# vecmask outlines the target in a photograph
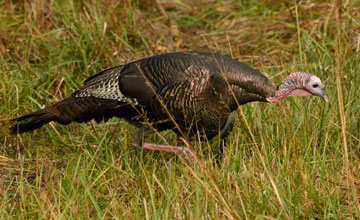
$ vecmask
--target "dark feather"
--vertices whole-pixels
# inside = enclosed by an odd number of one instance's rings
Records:
[[[88,78],[84,83],[82,88],[74,93],[72,97],[38,111],[16,118],[17,124],[10,130],[14,133],[20,133],[36,129],[51,121],[67,124],[74,121],[79,122],[86,122],[94,118],[97,122],[112,117],[120,117],[137,124],[153,123],[153,126],[159,130],[172,129],[179,134],[195,135],[198,130],[204,133],[207,138],[211,138],[219,133],[222,128],[227,129],[221,135],[226,136],[232,128],[234,118],[230,115],[240,105],[254,101],[266,101],[266,97],[272,96],[276,90],[271,82],[259,72],[242,63],[222,55],[202,52],[177,52],[145,58],[105,70]],[[175,122],[178,126],[176,129]]]

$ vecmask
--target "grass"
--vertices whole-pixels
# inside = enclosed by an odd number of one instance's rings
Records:
[[[147,219],[359,219],[360,165],[359,73],[360,65],[360,4],[355,1],[334,2],[328,1],[215,1],[110,1],[51,1],[40,0],[22,2],[0,1],[0,194],[0,219],[85,219],[90,218]],[[88,76],[106,68],[142,57],[174,51],[209,51],[231,56],[259,70],[277,84],[291,71],[305,71],[315,73],[326,82],[330,104],[326,104],[318,98],[291,98],[275,104],[253,103],[243,106],[237,115],[236,125],[229,138],[221,160],[217,164],[214,159],[219,146],[216,140],[191,144],[198,156],[196,163],[190,163],[170,154],[144,151],[132,147],[131,140],[137,129],[120,119],[112,119],[106,123],[73,124],[66,126],[51,124],[31,133],[15,136],[9,135],[10,119],[70,96]],[[175,141],[175,135],[171,131],[160,133],[170,143]],[[162,139],[156,135],[149,138],[162,144]]]

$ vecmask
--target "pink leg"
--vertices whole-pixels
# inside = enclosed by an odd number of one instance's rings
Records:
[[[142,148],[148,150],[155,150],[167,152],[170,152],[178,154],[182,153],[184,157],[189,158],[194,158],[194,154],[189,148],[180,146],[173,146],[157,144],[150,143],[144,142]]]

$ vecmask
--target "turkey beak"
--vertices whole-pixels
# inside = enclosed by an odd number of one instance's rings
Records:
[[[323,96],[320,96],[324,101],[328,103],[328,98],[324,93]]]
[[[315,94],[316,95],[320,97],[326,102],[328,103],[328,98],[325,93],[325,89],[324,91],[325,87],[324,85],[324,87],[320,92]]]

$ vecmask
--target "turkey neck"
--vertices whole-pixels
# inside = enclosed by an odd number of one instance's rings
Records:
[[[229,84],[230,84],[229,88],[230,100],[228,101],[229,107],[232,111],[236,110],[239,106],[250,102],[258,101],[267,102],[266,98],[274,95],[276,91],[275,87],[266,77],[261,75],[262,76],[243,77],[235,76],[239,79],[232,79],[228,80]]]
[[[273,83],[266,77],[258,71],[240,62],[231,62],[226,66],[224,74],[225,77],[230,89],[231,99],[229,102],[230,109],[234,110],[238,108],[239,105],[245,104],[249,102],[257,101],[261,101],[266,102],[266,97],[271,97],[276,93],[276,89]]]
[[[286,97],[293,91],[296,89],[303,88],[305,87],[305,83],[309,80],[312,75],[308,73],[302,72],[295,72],[286,77],[281,85],[279,85],[274,97],[280,100]]]

